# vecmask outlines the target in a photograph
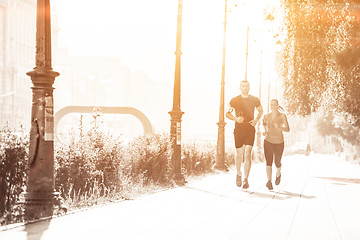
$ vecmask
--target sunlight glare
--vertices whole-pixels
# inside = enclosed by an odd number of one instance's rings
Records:
[[[61,48],[66,48],[71,56],[110,56],[120,58],[123,63],[133,71],[140,71],[146,74],[156,83],[165,83],[172,88],[175,68],[175,56],[178,0],[156,0],[152,1],[144,0],[104,0],[100,2],[93,0],[53,0],[52,5],[60,28],[58,41]],[[185,116],[184,122],[204,122],[202,125],[197,127],[184,128],[184,134],[195,135],[216,134],[216,126],[220,89],[224,27],[224,15],[225,1],[183,0],[182,52],[182,107],[189,117]],[[257,96],[259,92],[260,70],[262,72],[263,89],[268,81],[277,81],[278,76],[275,70],[275,51],[274,38],[276,27],[272,26],[277,19],[273,22],[264,20],[266,11],[271,12],[278,7],[280,1],[246,1],[228,0],[226,43],[226,69],[225,80],[226,84],[225,97],[226,105],[231,98],[239,93],[239,82],[244,79],[245,70],[247,26],[249,30],[248,80],[252,83],[250,93]],[[196,110],[199,106],[208,112],[206,117]],[[168,126],[158,126],[154,128],[168,131]],[[263,52],[262,71],[260,67],[260,52]],[[169,111],[171,106],[171,99],[167,99]],[[212,119],[205,122],[204,117]],[[204,90],[199,93],[198,89]],[[164,116],[168,117],[165,111]]]

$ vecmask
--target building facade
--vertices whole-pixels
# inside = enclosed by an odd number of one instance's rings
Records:
[[[0,0],[0,106],[0,123],[1,127],[6,125],[12,128],[16,128],[23,127],[29,130],[31,107],[31,79],[25,74],[34,67],[35,55],[36,16],[36,0]]]

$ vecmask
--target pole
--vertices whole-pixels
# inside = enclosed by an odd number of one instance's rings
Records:
[[[181,172],[181,118],[184,113],[180,110],[181,84],[181,49],[182,27],[182,16],[183,0],[178,0],[178,9],[177,28],[176,49],[175,56],[176,54],[175,71],[174,85],[173,100],[173,108],[169,113],[171,117],[171,121],[170,134],[172,145],[172,151],[173,149],[171,160],[173,171],[175,179],[179,184],[183,184],[185,181],[183,176]]]
[[[27,191],[25,194],[25,214],[27,219],[35,219],[52,216],[53,212],[54,200],[56,194],[54,191],[55,184],[54,177],[54,126],[53,103],[53,84],[59,73],[53,71],[51,64],[51,31],[50,8],[49,0],[37,0],[36,39],[36,55],[35,57],[36,65],[33,70],[27,73],[31,78],[33,84],[32,91],[33,95],[32,100],[31,125],[29,155],[29,167],[27,183]]]
[[[247,28],[247,35],[246,50],[246,62],[245,77],[245,81],[247,81],[247,77],[248,65],[248,49],[249,33],[249,25]]]
[[[270,84],[270,80],[269,78],[268,85],[268,94],[267,105],[267,109],[269,113],[270,111],[270,86],[271,88]]]
[[[261,139],[260,124],[257,124],[257,142],[256,140],[257,146],[257,155],[258,159],[262,159],[261,148]],[[262,61],[263,53],[261,49],[260,56],[260,61],[259,78],[259,98],[261,102],[262,90]]]
[[[225,126],[226,124],[224,120],[224,98],[225,92],[224,88],[225,84],[225,66],[226,44],[226,36],[227,14],[227,0],[225,0],[225,4],[224,25],[223,48],[222,65],[221,85],[220,100],[219,121],[217,124],[218,126],[217,150],[216,161],[214,167],[216,169],[228,171],[228,169],[225,163]]]
[[[260,65],[259,80],[259,98],[261,101],[262,91],[262,85],[261,87],[262,81],[262,62],[263,52],[261,49],[260,56]]]

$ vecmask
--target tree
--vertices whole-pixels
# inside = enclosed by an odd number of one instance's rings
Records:
[[[343,94],[342,104],[338,106],[338,110],[343,111],[350,114],[352,118],[353,125],[359,127],[360,125],[360,71],[360,58],[359,60],[360,52],[360,47],[350,47],[339,53],[336,57],[336,61],[338,64],[338,68],[343,77],[345,81],[341,82],[342,96]]]
[[[359,77],[360,70],[359,61],[356,57],[360,52],[354,45],[355,28],[357,25],[352,8],[356,2],[355,0],[283,0],[285,14],[284,21],[284,29],[285,36],[282,64],[282,75],[284,79],[285,97],[287,107],[290,112],[305,116],[317,111],[321,107],[341,113],[352,114],[354,126],[359,126],[360,111],[357,107],[360,100]]]

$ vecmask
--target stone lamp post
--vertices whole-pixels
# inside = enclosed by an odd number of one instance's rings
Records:
[[[32,104],[29,157],[29,167],[27,185],[25,196],[25,214],[27,219],[35,219],[52,216],[53,212],[54,200],[56,194],[54,190],[55,185],[54,176],[54,120],[53,97],[53,85],[55,78],[60,74],[52,70],[51,57],[51,33],[50,4],[49,0],[37,0],[36,38],[36,65],[33,70],[27,73],[31,78],[33,84],[32,91]]]

